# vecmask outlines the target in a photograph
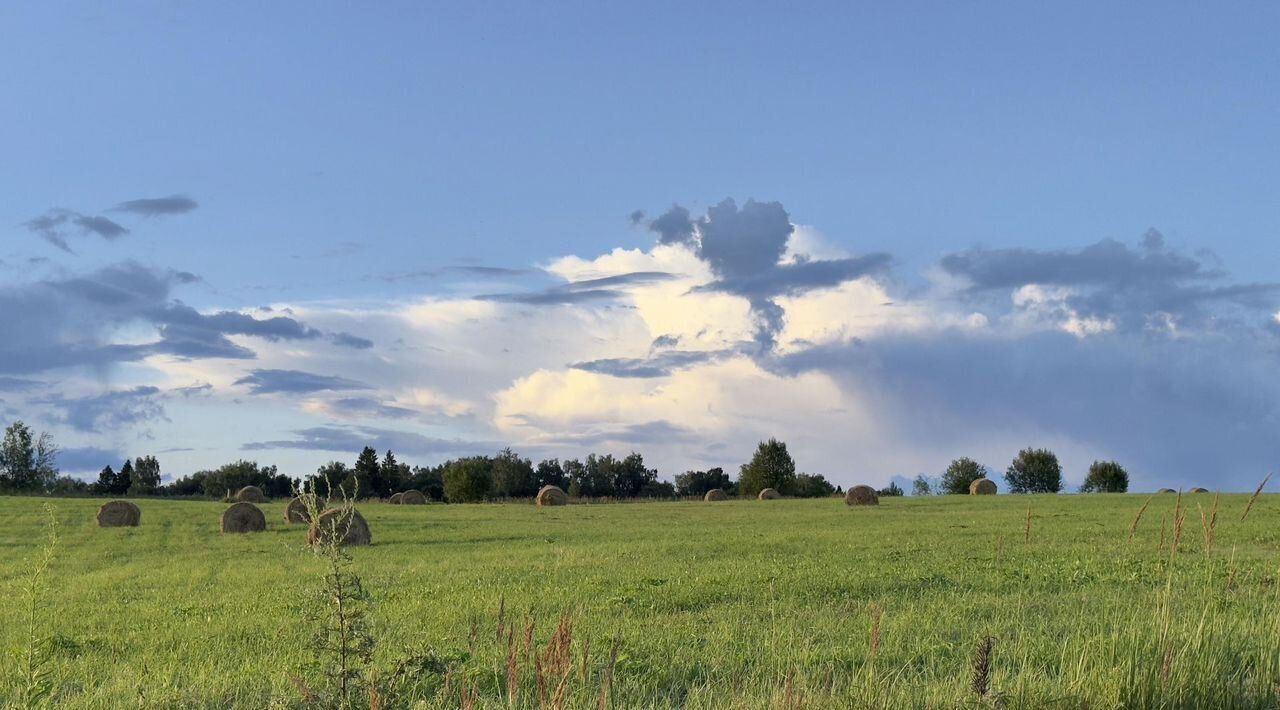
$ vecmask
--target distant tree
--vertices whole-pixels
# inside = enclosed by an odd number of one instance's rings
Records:
[[[641,453],[631,452],[628,456],[620,461],[614,469],[613,483],[614,495],[623,498],[643,497],[645,490],[658,493],[658,495],[644,497],[674,497],[674,486],[671,491],[671,496],[665,495],[665,489],[658,485],[657,471],[645,467]]]
[[[1056,455],[1045,449],[1032,449],[1028,448],[1019,452],[1006,471],[1005,478],[1011,493],[1056,493],[1062,490],[1062,478],[1061,469]]]
[[[810,498],[829,497],[835,493],[836,488],[826,480],[822,474],[813,474],[801,473],[796,475],[790,495],[802,498]]]
[[[590,494],[584,491],[583,481],[587,479],[586,465],[577,459],[571,459],[563,462],[562,466],[568,485],[566,492],[569,496],[575,498]]]
[[[392,493],[409,489],[408,482],[412,475],[412,471],[409,465],[398,461],[391,450],[387,450],[380,465],[381,475],[387,490]]]
[[[933,494],[933,484],[927,476],[920,474],[915,477],[912,483],[912,496],[928,496]]]
[[[445,498],[452,503],[476,502],[485,500],[491,497],[493,490],[492,464],[488,457],[475,456],[453,460],[446,464],[443,473],[443,485]]]
[[[558,459],[548,459],[540,462],[535,470],[536,487],[541,490],[542,486],[551,485],[559,487],[563,489],[568,483],[568,478]]]
[[[101,470],[95,483],[90,486],[90,491],[95,494],[100,495],[113,495],[118,488],[119,484],[119,477],[109,464]]]
[[[430,499],[438,501],[444,499],[443,465],[434,467],[423,467],[415,466],[406,482],[405,489],[417,489]]]
[[[200,480],[203,494],[208,497],[221,498],[229,492],[233,494],[243,487],[252,485],[261,489],[267,497],[282,498],[291,496],[297,481],[279,472],[275,465],[260,466],[256,461],[239,460],[224,465],[215,470],[198,472],[192,476]],[[322,487],[321,494],[328,493]]]
[[[653,480],[644,484],[637,493],[636,497],[640,498],[657,499],[666,499],[677,497],[676,489],[673,483],[667,481]]]
[[[49,489],[49,493],[56,496],[67,496],[84,495],[90,492],[90,485],[84,481],[66,475],[58,477],[52,484]]]
[[[965,495],[969,493],[970,484],[976,480],[988,477],[988,469],[969,458],[963,457],[952,461],[942,476],[941,483],[941,490],[944,494]]]
[[[1083,485],[1079,488],[1081,493],[1095,492],[1120,493],[1128,492],[1129,478],[1127,471],[1115,461],[1095,461],[1091,465]]]
[[[520,456],[509,448],[505,448],[494,456],[491,460],[493,483],[493,494],[500,498],[508,498],[531,497],[537,494],[538,488],[534,469],[530,460]]]
[[[587,456],[586,461],[579,466],[575,466],[570,473],[570,464],[577,461],[566,462],[565,466],[571,477],[571,481],[576,481],[582,497],[607,497],[615,495],[614,482],[615,474],[620,462],[610,454],[600,455],[592,453]]]
[[[353,470],[343,462],[337,461],[331,461],[317,468],[317,472],[310,480],[316,491],[323,497],[329,496],[331,491],[342,491],[349,495],[358,488],[358,480]]]
[[[774,488],[784,494],[790,494],[795,477],[795,463],[787,451],[786,444],[771,437],[767,442],[760,442],[751,462],[741,465],[738,486],[740,495],[755,496],[765,488]]]
[[[160,485],[161,477],[161,471],[159,463],[155,456],[137,457],[134,462],[130,488],[126,492],[132,496],[155,494]]]
[[[391,494],[384,479],[376,450],[366,445],[357,458],[353,470],[358,486],[357,496],[361,498],[373,498],[387,496]]]
[[[728,490],[732,488],[734,484],[730,476],[719,467],[715,467],[704,471],[689,471],[675,476],[676,490],[679,496],[690,497],[702,497],[709,491],[715,489]]]
[[[135,474],[132,462],[128,459],[126,459],[117,473],[117,485],[110,493],[113,495],[126,495],[134,482]]]
[[[890,486],[877,490],[877,495],[881,497],[899,497],[904,495],[903,489],[899,486],[895,482],[891,481]]]
[[[41,433],[38,437],[34,437],[29,427],[19,419],[7,427],[0,445],[0,491],[37,492],[46,491],[57,477],[56,457],[59,451],[49,434]]]

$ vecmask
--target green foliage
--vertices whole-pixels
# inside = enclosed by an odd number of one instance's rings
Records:
[[[751,461],[741,466],[738,483],[739,493],[745,496],[755,496],[765,488],[774,488],[784,495],[790,495],[795,478],[795,464],[787,449],[786,444],[771,437],[767,442],[760,442]]]
[[[16,421],[6,428],[3,439],[0,443],[0,492],[42,492],[48,490],[58,475],[56,460],[59,450],[48,433],[42,433],[37,437],[33,436],[31,429],[21,421]]]
[[[877,496],[882,497],[900,497],[904,495],[903,489],[899,486],[895,482],[891,481],[890,486],[877,490]]]
[[[153,456],[136,457],[133,467],[130,486],[127,491],[130,496],[153,495],[160,486],[161,476],[161,469],[158,460]]]
[[[1006,471],[1005,478],[1011,493],[1056,493],[1062,490],[1062,477],[1061,468],[1056,455],[1045,449],[1034,449],[1028,448],[1019,452]]]
[[[535,469],[536,488],[540,490],[543,486],[550,485],[559,487],[563,489],[568,485],[568,477],[558,459],[542,460]]]
[[[837,489],[820,474],[799,473],[792,484],[792,489],[789,495],[800,498],[816,498],[832,496]]]
[[[291,498],[298,482],[279,472],[275,465],[261,466],[255,461],[240,460],[222,466],[217,469],[202,471],[177,479],[170,484],[159,488],[157,492],[163,495],[199,495],[219,499],[244,487],[252,485],[261,489],[268,498]]]
[[[935,489],[940,490],[940,484],[934,480],[922,474],[918,474],[912,482],[912,496],[928,496],[934,494]]]
[[[358,491],[360,496],[365,498],[374,497],[385,497],[392,493],[387,481],[384,477],[377,453],[372,447],[366,446],[358,456],[352,471],[355,479],[353,488],[344,485],[344,489],[354,496],[354,491]]]
[[[962,457],[952,461],[941,477],[941,492],[945,494],[960,495],[968,495],[971,482],[990,476],[987,468],[966,457]]]
[[[697,471],[691,470],[675,476],[675,484],[678,495],[685,497],[703,497],[709,490],[720,489],[728,492],[733,488],[734,484],[730,476],[719,467],[715,467],[705,471]]]
[[[1094,461],[1089,468],[1085,481],[1080,488],[1080,492],[1092,492],[1123,493],[1127,492],[1129,484],[1129,477],[1127,471],[1118,463],[1114,461]]]
[[[509,448],[505,448],[494,456],[490,461],[493,480],[493,494],[497,497],[531,497],[536,495],[539,487],[531,461],[521,457]]]
[[[483,456],[473,456],[450,461],[445,466],[443,472],[443,488],[445,499],[452,503],[480,502],[489,499],[493,493],[493,481],[491,459]]]
[[[444,500],[444,486],[443,475],[444,465],[432,467],[413,467],[412,471],[403,487],[405,489],[415,489],[420,491],[431,500],[439,501]]]
[[[52,690],[52,639],[47,630],[49,611],[46,607],[47,583],[45,579],[54,557],[58,542],[57,521],[53,508],[46,504],[44,510],[47,517],[45,542],[38,556],[30,563],[30,572],[22,589],[22,602],[25,625],[25,644],[14,653],[18,666],[18,707],[33,708],[46,705]]]

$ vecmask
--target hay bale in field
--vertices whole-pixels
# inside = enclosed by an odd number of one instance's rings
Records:
[[[1176,493],[1175,489],[1169,488],[1162,488],[1157,491],[1157,492],[1161,494],[1172,493]]]
[[[403,493],[396,493],[392,494],[388,500],[388,504],[400,504],[402,501]]]
[[[758,500],[769,500],[780,499],[782,496],[775,488],[765,488],[758,493]]]
[[[713,489],[704,494],[704,501],[710,502],[728,501],[728,495],[721,489]]]
[[[422,505],[428,502],[427,497],[420,491],[411,489],[402,493],[399,502],[402,505]]]
[[[99,527],[135,527],[140,525],[140,510],[138,506],[128,501],[116,500],[103,504],[99,509],[96,516]]]
[[[233,502],[260,503],[265,503],[267,500],[262,490],[255,486],[245,486],[235,493],[232,499]]]
[[[300,497],[294,497],[289,503],[286,508],[284,518],[287,523],[308,523],[310,519],[310,514],[306,504]]]
[[[969,487],[969,491],[970,495],[993,495],[997,494],[997,486],[995,482],[985,478],[981,478],[972,481]]]
[[[254,504],[247,502],[237,502],[230,505],[221,516],[221,533],[245,533],[266,531],[266,519],[264,513]]]
[[[846,504],[850,506],[858,506],[879,505],[878,496],[876,492],[872,487],[865,485],[857,485],[850,488],[846,495],[845,500]]]
[[[1200,487],[1193,487],[1187,492],[1192,493],[1208,493],[1209,491],[1208,489]]]
[[[549,506],[559,506],[568,504],[568,496],[563,490],[556,486],[552,485],[546,485],[539,490],[536,497],[536,503],[538,507]]]
[[[348,506],[327,509],[322,512],[309,531],[308,540],[309,544],[314,545],[323,540],[338,539],[339,544],[346,546],[367,545],[371,543],[371,534],[367,523],[363,517],[355,508]]]

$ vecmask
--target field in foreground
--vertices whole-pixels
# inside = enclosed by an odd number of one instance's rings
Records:
[[[572,620],[572,667],[541,690],[548,704],[596,708],[606,687],[612,707],[1276,707],[1280,672],[1280,496],[1263,496],[1241,523],[1247,496],[1222,496],[1211,548],[1206,551],[1212,493],[1182,497],[1186,520],[1173,556],[1175,495],[1153,499],[1130,541],[1129,529],[1146,496],[1012,496],[885,499],[879,508],[850,509],[835,499],[582,505],[545,509],[524,505],[359,506],[372,528],[374,545],[352,550],[353,566],[373,599],[368,612],[379,666],[389,668],[407,654],[432,652],[441,663],[407,674],[389,706],[456,707],[473,694],[475,707],[538,707],[540,689],[521,641],[531,621],[534,651],[544,649],[564,614]],[[248,535],[219,535],[220,503],[139,500],[143,525],[136,529],[98,529],[93,519],[99,500],[52,500],[60,539],[41,610],[40,631],[51,638],[52,704],[65,707],[302,707],[300,688],[318,682],[309,647],[316,625],[306,619],[325,567],[303,548],[305,530],[282,523],[283,503],[267,504],[268,532]],[[0,648],[22,648],[27,630],[20,590],[44,536],[44,499],[0,497]],[[986,635],[994,638],[986,697],[972,691],[975,649]],[[0,698],[17,698],[18,669],[7,655],[0,670]],[[518,664],[509,685],[507,633],[498,641],[499,625],[509,630]]]

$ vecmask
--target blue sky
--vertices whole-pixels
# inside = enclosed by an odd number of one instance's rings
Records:
[[[1276,314],[1280,92],[1280,9],[1274,4],[994,4],[748,6],[704,4],[353,7],[330,3],[200,5],[33,3],[0,7],[3,119],[0,218],[0,331],[27,332],[27,352],[96,353],[79,359],[0,357],[1,411],[51,431],[84,468],[156,450],[172,474],[251,455],[302,474],[360,441],[403,446],[414,463],[509,444],[534,456],[640,449],[666,476],[687,468],[741,463],[759,436],[791,438],[800,465],[845,484],[940,470],[952,456],[971,455],[999,468],[1023,445],[1055,445],[1076,481],[1091,458],[1121,458],[1142,483],[1250,485],[1274,462]],[[790,244],[781,264],[835,261],[836,282],[793,271],[734,271],[697,228],[693,241],[658,246],[650,223],[678,203],[703,224],[736,225],[750,235],[754,218],[709,215],[724,198],[777,205],[794,230],[762,233],[752,250]],[[851,435],[847,447],[807,438],[823,411]],[[103,312],[102,287],[144,282],[150,290]],[[773,393],[796,400],[795,410],[747,411]],[[195,207],[126,203],[185,195]],[[689,308],[717,316],[701,325],[673,318]],[[760,330],[771,305],[783,311],[777,330]],[[840,261],[885,254],[874,270]],[[606,290],[565,284],[613,277]],[[1154,407],[1167,414],[1164,426],[1146,420]],[[724,244],[748,238],[723,226]],[[564,289],[602,293],[565,299]]]

